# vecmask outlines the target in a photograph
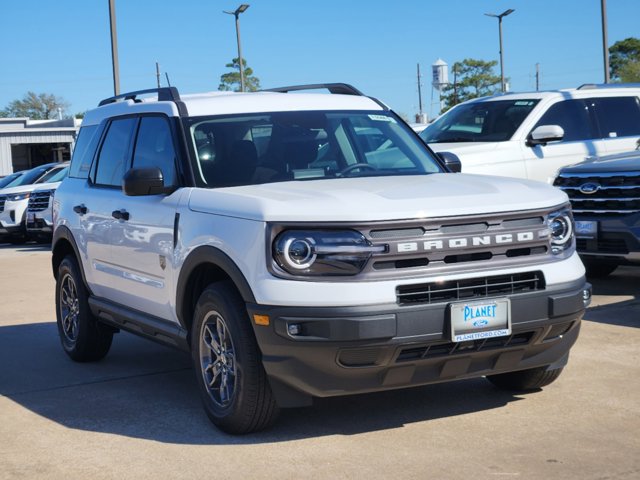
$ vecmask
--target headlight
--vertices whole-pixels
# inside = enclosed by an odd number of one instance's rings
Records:
[[[553,212],[547,217],[547,224],[550,231],[552,253],[557,255],[563,252],[572,246],[572,242],[574,235],[573,220],[571,212],[569,208],[563,208],[563,209]]]
[[[21,193],[10,195],[8,196],[8,200],[13,201],[18,201],[22,200],[27,199],[29,198],[30,194],[29,192],[23,192],[25,193]]]
[[[372,254],[386,252],[386,245],[373,246],[360,232],[349,230],[340,231],[330,230],[286,230],[278,235],[273,242],[273,257],[278,266],[291,275],[313,276],[334,275],[344,276],[349,275],[355,275],[361,272]]]

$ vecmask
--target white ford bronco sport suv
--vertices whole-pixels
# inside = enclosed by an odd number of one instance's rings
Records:
[[[526,180],[449,173],[443,157],[436,156],[400,118],[380,102],[343,83],[283,88],[254,93],[220,92],[183,96],[173,87],[124,94],[104,100],[84,117],[68,176],[54,195],[53,273],[56,279],[56,312],[61,343],[68,356],[77,361],[99,360],[108,353],[114,331],[126,330],[191,352],[204,407],[211,421],[227,432],[244,433],[269,427],[280,407],[309,406],[313,398],[394,389],[483,375],[500,388],[535,390],[557,379],[576,339],[590,292],[575,245],[572,218],[566,194],[550,186]],[[289,92],[325,87],[331,94]]]

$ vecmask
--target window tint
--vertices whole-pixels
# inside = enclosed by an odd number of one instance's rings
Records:
[[[558,125],[564,129],[564,135],[563,142],[584,140],[596,138],[592,130],[587,105],[583,100],[565,100],[557,103],[551,106],[538,122],[534,128],[543,125]]]
[[[98,131],[98,125],[90,125],[92,126],[81,127],[74,149],[70,169],[69,176],[76,178],[87,178],[89,174],[91,164],[99,138]]]
[[[537,104],[539,100],[531,99],[522,99],[520,100],[510,100],[484,101],[462,104],[451,110],[442,116],[420,133],[421,137],[428,143],[469,142],[483,142],[506,141],[510,139],[525,119]]]
[[[132,118],[114,120],[110,125],[101,149],[98,160],[95,180],[95,184],[113,186],[121,186],[123,178],[128,161],[129,148],[132,134],[136,119]]]
[[[163,174],[165,186],[174,185],[176,177],[175,170],[175,151],[173,145],[170,127],[166,119],[162,117],[142,117],[140,125],[135,150],[133,162],[133,167],[156,167],[160,168]]]
[[[608,138],[640,135],[640,106],[636,97],[615,97],[613,98],[598,98],[592,100],[594,107],[595,115],[600,128],[601,137]]]
[[[189,127],[196,160],[195,167],[197,185],[212,188],[297,180],[314,180],[340,178],[347,176],[373,176],[418,175],[438,172],[442,169],[414,133],[392,115],[382,111],[362,112],[333,112],[280,112],[257,115],[199,118],[191,119]]]

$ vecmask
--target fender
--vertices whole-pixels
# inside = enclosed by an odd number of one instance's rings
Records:
[[[57,268],[62,259],[56,253],[56,248],[59,241],[64,239],[64,240],[68,241],[72,248],[79,266],[81,275],[86,288],[89,289],[85,276],[85,272],[82,263],[82,258],[78,247],[71,231],[68,227],[63,225],[61,226],[57,226],[54,232],[52,240],[52,267],[54,279],[57,275]]]
[[[180,272],[177,284],[176,299],[176,313],[181,324],[184,326],[186,321],[183,317],[186,288],[187,283],[191,275],[196,268],[204,264],[212,265],[221,269],[233,282],[240,293],[244,301],[248,303],[255,303],[255,298],[250,286],[244,275],[230,257],[218,248],[208,245],[198,247],[191,252],[184,262]]]

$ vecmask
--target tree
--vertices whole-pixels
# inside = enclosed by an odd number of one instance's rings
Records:
[[[497,61],[485,61],[468,58],[460,62],[453,63],[450,80],[454,80],[442,90],[442,97],[445,106],[443,111],[447,110],[457,104],[470,99],[490,95],[498,91],[501,81],[501,77],[494,74],[493,69],[497,64]]]
[[[44,120],[58,117],[58,108],[63,113],[69,107],[69,103],[62,98],[51,94],[42,93],[38,94],[30,91],[20,100],[13,100],[2,112],[3,116],[12,117],[26,117],[37,120]]]
[[[611,78],[616,81],[627,82],[640,82],[640,39],[632,37],[626,39],[616,42],[613,46],[609,48],[610,59],[610,70]]]
[[[239,58],[234,58],[231,63],[224,65],[228,68],[232,68],[232,71],[221,75],[218,89],[222,91],[240,91],[241,82],[239,68]],[[253,76],[253,70],[249,67],[247,65],[246,59],[243,58],[242,62],[244,69],[245,91],[256,91],[260,89],[260,83],[259,78]]]

